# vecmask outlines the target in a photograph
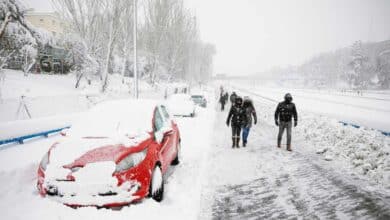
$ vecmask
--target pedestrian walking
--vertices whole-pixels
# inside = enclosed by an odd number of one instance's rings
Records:
[[[219,100],[219,101],[221,105],[221,111],[224,111],[225,105],[227,100],[225,96],[225,94],[221,93]]]
[[[224,95],[225,103],[226,104],[229,100],[229,95],[227,91],[226,91]]]
[[[247,143],[247,140],[249,135],[250,129],[252,125],[252,120],[254,124],[257,124],[257,116],[256,111],[253,104],[252,100],[248,97],[244,97],[243,106],[245,117],[243,126],[242,131],[243,147],[245,147]],[[252,119],[253,116],[253,121]]]
[[[280,149],[281,145],[281,142],[283,134],[285,129],[287,130],[287,149],[288,151],[292,151],[291,146],[291,136],[292,122],[292,118],[294,118],[294,127],[297,126],[298,116],[295,104],[292,101],[293,99],[290,93],[287,93],[284,97],[284,101],[279,103],[276,109],[275,114],[275,122],[276,126],[279,126],[279,131],[277,139],[277,145]]]
[[[235,102],[233,106],[231,106],[226,123],[228,127],[230,125],[231,125],[232,131],[232,139],[233,145],[232,143],[232,148],[239,148],[240,136],[241,130],[245,116],[245,113],[242,104],[243,101],[241,97],[237,96],[235,99]]]
[[[233,91],[231,95],[230,96],[230,100],[232,107],[234,105],[236,97],[237,97],[237,94]]]

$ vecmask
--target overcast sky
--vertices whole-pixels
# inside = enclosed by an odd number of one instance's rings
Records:
[[[198,17],[202,40],[215,44],[217,49],[214,66],[215,73],[240,74],[249,74],[263,71],[275,66],[297,65],[303,62],[316,54],[351,45],[355,40],[370,41],[378,41],[390,39],[390,0],[266,0],[185,0],[187,4]],[[41,11],[51,10],[50,0],[22,0],[29,5]]]

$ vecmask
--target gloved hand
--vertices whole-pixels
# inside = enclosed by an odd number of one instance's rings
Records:
[[[294,127],[298,126],[297,125],[297,121],[294,121]]]
[[[229,121],[226,121],[226,124],[229,128]]]
[[[275,125],[278,126],[279,126],[279,124],[277,120],[275,120]]]

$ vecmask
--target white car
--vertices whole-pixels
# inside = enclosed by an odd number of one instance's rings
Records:
[[[167,105],[169,109],[171,114],[175,116],[181,116],[194,117],[196,112],[196,106],[192,99],[190,95],[186,94],[172,94],[167,101]]]

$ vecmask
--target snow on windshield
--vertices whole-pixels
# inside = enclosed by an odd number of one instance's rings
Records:
[[[140,100],[129,100],[126,102],[122,101],[113,101],[102,103],[93,108],[85,118],[74,124],[68,133],[71,136],[77,135],[83,137],[104,137],[120,135],[134,136],[146,132],[152,131],[152,124],[153,112],[156,106],[156,103],[152,101]]]

